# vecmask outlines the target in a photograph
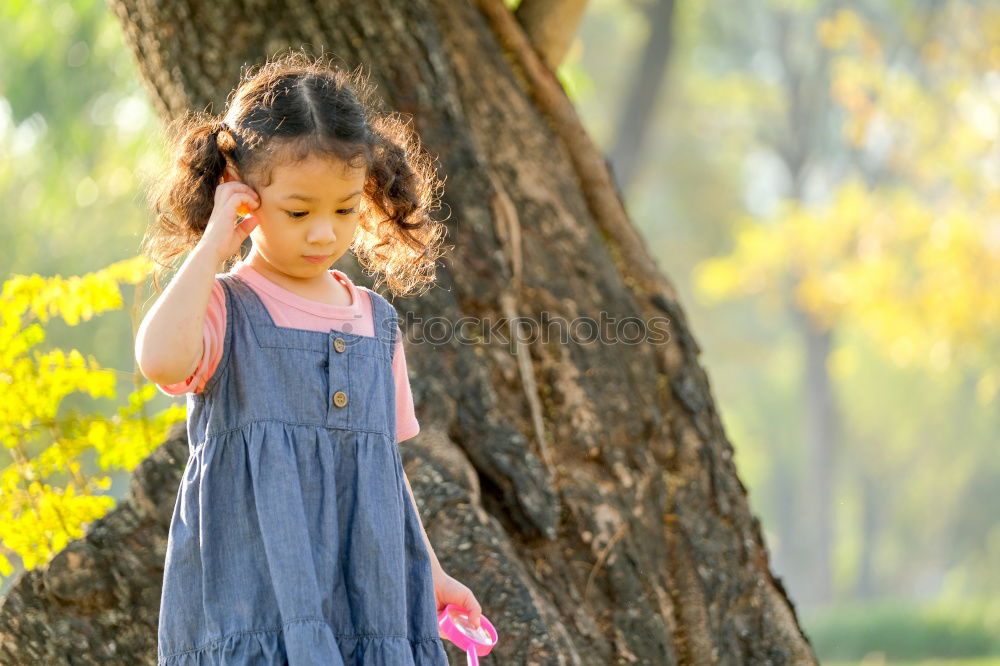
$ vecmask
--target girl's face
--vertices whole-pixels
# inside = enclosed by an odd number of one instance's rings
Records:
[[[248,260],[251,265],[294,278],[307,279],[323,276],[328,270],[349,248],[359,221],[358,210],[367,174],[365,169],[350,168],[344,162],[310,156],[300,163],[279,165],[273,169],[271,184],[257,191],[261,204],[252,212],[258,223],[250,236],[254,245]]]

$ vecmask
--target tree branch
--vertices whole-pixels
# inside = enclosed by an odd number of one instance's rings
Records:
[[[516,17],[536,50],[550,69],[555,71],[564,57],[571,43],[587,4],[587,0],[522,0],[515,12]]]

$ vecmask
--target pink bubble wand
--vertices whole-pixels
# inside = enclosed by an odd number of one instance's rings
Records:
[[[492,623],[484,616],[480,616],[481,627],[477,628],[471,624],[469,617],[469,611],[463,607],[449,603],[440,612],[438,618],[439,627],[443,635],[461,649],[466,651],[468,660],[468,666],[480,666],[478,657],[487,655],[497,643],[498,635]]]

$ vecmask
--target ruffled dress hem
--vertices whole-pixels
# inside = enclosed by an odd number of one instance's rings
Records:
[[[157,666],[247,666],[251,665],[340,666],[347,664],[362,666],[435,666],[448,663],[442,640],[437,636],[414,640],[402,635],[336,635],[325,621],[318,619],[299,619],[286,623],[280,627],[234,632],[199,647],[158,656]]]

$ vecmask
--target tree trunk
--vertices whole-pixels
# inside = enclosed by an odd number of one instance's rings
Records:
[[[807,453],[807,472],[802,505],[804,509],[801,522],[802,540],[806,545],[810,563],[806,570],[809,574],[800,583],[800,601],[819,607],[832,601],[833,503],[833,493],[837,443],[839,439],[839,422],[836,408],[833,382],[828,370],[832,341],[832,332],[813,321],[809,314],[795,307],[795,317],[805,343],[804,400],[805,425],[803,435]]]
[[[441,159],[453,252],[439,271],[440,287],[417,299],[398,299],[421,434],[400,447],[428,533],[445,570],[471,587],[501,634],[487,662],[501,664],[815,664],[815,658],[780,580],[772,576],[758,521],[751,515],[694,341],[673,288],[655,265],[628,219],[605,165],[556,81],[501,0],[430,0],[248,4],[227,0],[203,5],[112,0],[145,83],[164,119],[190,108],[220,111],[241,67],[287,45],[323,46],[349,66],[364,62],[391,109],[412,114],[426,148]],[[168,521],[187,452],[175,437],[145,462],[128,499],[44,571],[32,571],[20,579],[0,613],[0,659],[5,663],[151,663],[155,648],[157,606]],[[528,317],[552,333],[555,321],[609,317],[620,337],[660,316],[669,319],[667,342],[562,342],[554,340],[419,342],[426,317],[479,317],[485,329],[502,318]],[[465,658],[448,644],[453,664]]]
[[[873,600],[878,596],[879,588],[875,575],[875,558],[879,535],[882,533],[881,514],[883,505],[880,496],[880,486],[870,473],[866,472],[860,476],[861,488],[861,519],[859,563],[859,571],[855,588],[855,597],[862,600]]]

